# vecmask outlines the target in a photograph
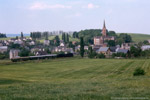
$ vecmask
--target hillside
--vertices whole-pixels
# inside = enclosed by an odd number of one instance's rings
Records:
[[[117,59],[87,59],[67,58],[64,59],[58,59],[42,61],[20,62],[16,63],[12,63],[9,61],[0,61],[0,98],[3,100],[92,100],[109,100],[113,97],[141,97],[150,98],[150,77],[150,59],[139,59],[141,60],[131,59],[130,60],[124,59],[119,60]],[[146,76],[139,76],[133,77],[133,71],[138,67],[142,67],[146,72]]]
[[[150,39],[150,35],[144,34],[128,34],[131,35],[132,38],[134,42],[138,42]]]
[[[127,34],[131,35],[132,38],[134,42],[137,42],[135,43],[142,41],[150,39],[150,35],[144,34],[137,34],[129,33]],[[70,37],[70,41],[79,41],[79,39],[77,39]],[[7,40],[11,38],[9,37],[7,38],[0,38],[0,40]],[[54,36],[50,36],[49,38],[50,40],[54,39]],[[39,40],[42,42],[45,40],[43,39]],[[59,36],[61,40],[61,35],[59,35]],[[118,32],[118,34],[119,34],[119,33]]]

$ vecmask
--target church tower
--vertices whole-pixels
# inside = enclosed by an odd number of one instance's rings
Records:
[[[102,31],[102,35],[103,37],[107,37],[107,31],[105,23],[105,19],[104,22],[104,23]]]

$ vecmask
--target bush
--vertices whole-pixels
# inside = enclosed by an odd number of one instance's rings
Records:
[[[133,74],[135,76],[145,75],[145,71],[141,68],[137,68],[137,70],[136,68]]]
[[[94,57],[98,54],[95,52],[90,53],[88,54],[88,58],[96,58]]]
[[[101,53],[102,54],[99,54],[98,53],[97,58],[105,58],[105,55]]]

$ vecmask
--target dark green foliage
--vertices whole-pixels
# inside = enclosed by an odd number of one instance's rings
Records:
[[[18,39],[18,36],[16,36],[16,39]]]
[[[108,42],[108,46],[111,47],[116,46],[116,44],[114,40],[109,40]]]
[[[30,35],[33,39],[40,39],[42,36],[42,32],[31,32]]]
[[[63,33],[62,36],[62,40],[66,43],[70,42],[69,41],[69,34],[67,34]]]
[[[22,46],[19,44],[18,44],[10,43],[9,48],[10,49],[18,49]]]
[[[43,36],[45,37],[45,40],[49,40],[48,37],[49,37],[48,32],[43,32]]]
[[[149,43],[146,39],[145,41],[143,41],[144,46],[145,45],[149,45]]]
[[[6,34],[0,33],[0,38],[7,38]]]
[[[128,54],[120,53],[113,53],[112,56],[112,58],[119,57],[127,57]]]
[[[59,36],[55,36],[54,40],[54,44],[55,46],[59,46],[60,45],[60,41]]]
[[[93,50],[91,46],[88,48],[88,58],[92,58],[96,57],[97,53],[94,51]]]
[[[24,35],[23,36],[23,32],[21,32],[21,39],[23,39]]]
[[[102,30],[100,29],[90,29],[86,30],[82,30],[78,32],[74,32],[73,35],[74,38],[80,37],[84,37],[84,40],[85,44],[93,44],[93,38],[96,36],[101,36],[102,34],[101,35]],[[107,30],[107,35],[110,36],[116,36],[116,33],[114,31],[110,31],[108,32]]]
[[[137,68],[137,70],[136,68],[133,74],[135,76],[145,75],[145,71],[141,68]]]
[[[49,48],[46,48],[45,51],[49,54],[51,54],[51,52]]]
[[[101,53],[97,55],[97,58],[105,58],[105,55],[102,53]]]
[[[62,35],[62,39],[65,43],[66,41],[66,36],[64,32]]]
[[[121,33],[117,38],[117,44],[121,45],[123,43],[128,43],[132,42],[132,37],[130,35],[123,33]]]
[[[71,42],[70,41],[68,47],[73,49],[75,52],[75,45],[71,44],[73,43]]]
[[[141,55],[141,51],[142,51],[140,47],[131,46],[130,51],[130,53],[132,57],[139,57]]]
[[[69,42],[69,34],[67,34],[66,37],[66,42]]]
[[[6,58],[6,55],[4,53],[0,53],[0,58],[1,60]]]
[[[115,31],[109,31],[107,35],[110,36],[115,36],[116,37],[117,36]]]
[[[29,56],[30,52],[30,51],[24,48],[20,51],[19,55],[20,57],[24,57]]]
[[[80,34],[78,32],[74,32],[73,34],[73,38],[79,38],[78,34]]]
[[[93,44],[93,38],[96,36],[101,36],[101,30],[97,29],[92,29],[88,30],[83,30],[79,32],[78,31],[79,37],[84,37],[84,42],[87,44]]]
[[[81,57],[84,57],[84,51],[85,53],[84,48],[84,41],[82,36],[80,39],[80,53]]]

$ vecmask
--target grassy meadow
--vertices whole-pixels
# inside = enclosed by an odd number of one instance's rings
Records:
[[[131,35],[133,41],[137,43],[137,42],[141,42],[145,40],[150,40],[150,35],[146,34],[128,34]]]
[[[96,59],[64,58],[62,59],[57,59],[41,61],[35,61],[21,62],[13,63],[9,61],[0,61],[0,100],[111,100],[112,97],[143,97],[150,98],[150,59]],[[146,71],[146,75],[142,76],[133,76],[133,72],[137,67],[141,67]]]

